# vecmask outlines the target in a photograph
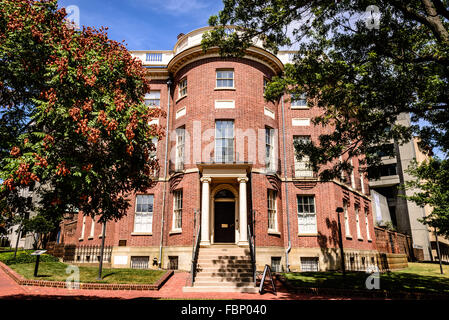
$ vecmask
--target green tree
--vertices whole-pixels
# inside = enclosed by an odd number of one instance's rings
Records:
[[[0,212],[3,218],[14,216],[20,191],[31,187],[39,199],[36,210],[45,217],[60,217],[70,207],[75,207],[86,214],[99,217],[102,222],[112,219],[120,219],[130,206],[128,196],[132,192],[143,191],[152,186],[158,162],[154,155],[153,137],[161,137],[161,129],[155,124],[150,125],[150,120],[162,115],[159,108],[147,108],[143,100],[150,87],[142,64],[129,53],[123,44],[109,39],[105,29],[97,30],[87,27],[79,31],[72,29],[65,18],[65,9],[58,9],[57,0],[0,0]],[[33,222],[42,221],[41,216]]]
[[[314,124],[328,126],[334,129],[329,133],[320,135],[318,143],[295,145],[299,157],[308,154],[315,170],[321,169],[320,176],[326,179],[338,176],[340,171],[350,169],[350,163],[335,161],[341,155],[350,157],[363,156],[365,167],[377,168],[380,164],[379,146],[394,140],[401,143],[410,139],[413,133],[420,135],[423,145],[441,148],[446,154],[449,150],[449,117],[448,106],[449,86],[448,82],[449,70],[449,10],[447,1],[433,0],[412,0],[408,1],[386,0],[371,1],[297,0],[224,0],[224,9],[210,18],[209,24],[215,28],[203,36],[203,50],[218,46],[222,55],[240,56],[255,37],[261,39],[267,49],[276,52],[280,46],[296,45],[299,49],[292,64],[287,64],[283,73],[274,77],[266,90],[265,99],[276,100],[285,92],[296,94],[305,92],[309,100],[315,102],[322,111],[321,115],[312,120]],[[401,113],[410,113],[413,120],[425,120],[426,125],[421,128],[414,126],[410,128],[396,124],[396,120]],[[382,153],[392,155],[393,150],[383,147]],[[374,12],[379,9],[380,17]]]
[[[427,205],[432,208],[432,213],[420,220],[423,223],[438,230],[438,233],[449,238],[449,187],[448,183],[449,179],[449,160],[431,159],[419,164],[415,162],[409,167],[408,172],[417,179],[406,183],[405,187],[415,191],[413,195],[406,197],[418,205],[423,207]]]

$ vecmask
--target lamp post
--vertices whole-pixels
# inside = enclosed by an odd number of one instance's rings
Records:
[[[344,210],[342,207],[337,207],[336,209],[337,215],[338,221],[337,219],[338,227],[339,239],[339,243],[341,255],[341,268],[344,276],[346,275],[345,262],[344,251],[343,246],[343,242],[341,226],[340,219],[340,213],[345,211]]]
[[[103,258],[104,250],[105,238],[106,224],[106,220],[104,223],[103,221],[102,239],[101,249],[100,253],[99,270],[99,274],[97,280],[102,280],[102,276]]]

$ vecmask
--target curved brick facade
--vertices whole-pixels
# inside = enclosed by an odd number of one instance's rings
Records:
[[[131,207],[126,217],[117,222],[108,223],[106,231],[106,245],[113,246],[112,265],[118,267],[130,266],[131,257],[149,257],[150,268],[154,258],[160,259],[163,267],[168,267],[170,257],[177,257],[179,269],[189,270],[194,236],[194,213],[197,208],[203,213],[203,185],[200,177],[210,177],[209,194],[211,198],[215,189],[226,183],[235,193],[235,244],[245,245],[245,236],[239,228],[242,200],[246,203],[246,214],[249,222],[254,211],[257,266],[261,268],[279,258],[281,265],[285,266],[286,251],[289,242],[288,227],[289,223],[291,248],[288,256],[291,270],[301,270],[303,258],[317,258],[318,268],[322,270],[338,268],[338,235],[335,209],[343,206],[343,198],[348,202],[348,219],[352,237],[343,237],[345,251],[366,254],[375,252],[374,231],[367,180],[359,177],[357,159],[353,159],[355,169],[352,186],[350,176],[347,184],[340,181],[322,182],[312,177],[298,178],[295,174],[293,136],[309,136],[314,141],[329,128],[316,127],[300,121],[313,118],[320,112],[309,100],[309,108],[292,108],[289,97],[284,97],[285,121],[286,162],[284,162],[282,103],[268,103],[263,99],[264,80],[273,77],[277,72],[274,67],[279,59],[265,51],[266,60],[273,59],[272,65],[258,57],[223,58],[209,54],[189,56],[189,48],[182,52],[170,53],[171,61],[183,54],[182,65],[178,64],[177,70],[170,70],[170,64],[159,63],[148,68],[152,91],[160,91],[160,107],[167,112],[170,104],[168,131],[168,156],[166,180],[164,174],[164,165],[166,137],[158,142],[157,155],[161,164],[159,179],[153,188],[144,193],[154,195],[151,232],[135,233],[136,194],[132,196]],[[86,217],[83,236],[83,216],[79,213],[76,223],[65,221],[63,241],[68,244],[83,245],[100,245],[101,225],[96,225],[91,239],[91,217]],[[218,165],[214,164],[216,125],[217,120],[232,120],[234,127],[234,161]],[[316,233],[305,234],[299,230],[298,215],[298,196],[313,196],[315,205]],[[265,131],[267,127],[275,130],[273,141],[275,145],[273,157],[277,162],[273,170],[267,170],[265,160]],[[182,191],[182,228],[173,231],[174,195],[176,191]],[[180,128],[185,128],[183,169],[175,169],[177,147],[176,130]],[[216,70],[233,70],[234,88],[216,88]],[[268,190],[275,191],[276,230],[269,230]],[[214,244],[214,198],[210,202],[210,242]],[[246,176],[246,199],[240,199],[239,192],[241,175]],[[180,83],[187,78],[187,95],[180,97]],[[355,206],[359,207],[360,238],[357,235]],[[365,222],[365,207],[368,215],[368,238]],[[160,118],[158,123],[165,127],[167,119]],[[346,233],[343,214],[341,218],[344,236]],[[161,221],[164,220],[161,251]],[[172,79],[169,93],[167,79]],[[166,53],[160,53],[162,62]],[[165,188],[165,207],[163,202]]]

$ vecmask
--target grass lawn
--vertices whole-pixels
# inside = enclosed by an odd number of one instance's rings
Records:
[[[405,269],[380,274],[380,290],[384,290],[394,292],[400,291],[415,292],[423,292],[441,294],[449,294],[449,265],[443,265],[444,275],[440,274],[439,264],[419,263],[409,263],[409,267]],[[285,278],[293,285],[299,287],[307,287],[330,288],[367,290],[365,284],[368,274],[361,272],[348,272],[344,278],[341,272],[302,272],[300,273],[284,273]]]
[[[80,282],[87,283],[136,284],[153,284],[167,271],[161,270],[122,269],[108,269],[104,268],[102,274],[103,280],[97,280],[99,268],[95,267],[79,266],[80,276]],[[34,277],[34,271],[35,263],[10,264],[9,267],[28,279],[41,280],[65,281],[69,275],[66,272],[67,264],[59,262],[41,262],[39,265],[38,277]]]

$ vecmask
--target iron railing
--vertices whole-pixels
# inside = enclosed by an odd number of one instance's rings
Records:
[[[64,261],[79,263],[97,263],[100,261],[101,251],[101,245],[84,245],[82,246],[66,246],[64,254]],[[103,261],[110,263],[112,254],[112,246],[104,246]]]
[[[253,280],[255,285],[257,284],[256,267],[255,247],[255,239],[251,232],[251,229],[249,224],[248,226],[248,236],[250,253],[252,266],[253,276]]]
[[[199,210],[195,210],[194,219],[194,230],[197,229],[196,236],[194,233],[194,238],[192,252],[191,276],[190,279],[190,286],[193,286],[195,279],[196,274],[197,272],[197,268],[199,249],[199,245],[201,236],[200,231],[201,231],[200,212]]]
[[[376,267],[379,272],[384,272],[389,271],[389,267],[387,258],[386,254],[380,253],[355,253],[349,252],[351,253],[345,253],[345,269],[348,271],[364,271],[371,270]]]

